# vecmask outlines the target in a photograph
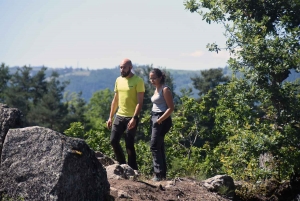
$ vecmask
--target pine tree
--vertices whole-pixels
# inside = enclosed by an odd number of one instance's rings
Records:
[[[67,123],[68,105],[62,102],[63,96],[63,92],[68,83],[69,82],[65,82],[61,83],[58,79],[59,73],[53,72],[47,85],[47,92],[43,95],[41,99],[32,110],[30,117],[32,125],[37,125],[46,127],[57,131],[62,132],[70,126]]]

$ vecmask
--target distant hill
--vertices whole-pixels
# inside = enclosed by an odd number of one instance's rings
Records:
[[[60,76],[60,81],[70,81],[70,84],[66,87],[66,91],[75,92],[77,93],[82,92],[82,98],[88,101],[96,91],[102,90],[108,88],[113,91],[116,78],[121,75],[118,67],[112,68],[108,68],[93,70],[78,68],[67,67],[63,68],[52,68],[48,67],[46,73],[46,77],[50,76],[53,71],[57,72]],[[171,70],[167,69],[171,74],[174,79],[175,93],[180,94],[180,89],[185,88],[191,87],[194,92],[194,96],[197,96],[197,91],[193,87],[190,77],[199,74],[200,76],[200,71],[184,70]],[[32,73],[34,74],[39,71],[43,67],[32,67]],[[16,71],[17,67],[11,67],[10,72],[11,74]]]
[[[82,96],[87,102],[91,98],[94,92],[108,88],[113,91],[116,78],[120,76],[119,68],[115,67],[117,68],[107,69],[90,70],[78,69],[73,69],[72,72],[55,69],[60,75],[61,80],[70,80],[70,83],[66,89],[67,90],[73,92],[78,92],[82,91]],[[200,74],[200,71],[189,71],[173,70],[169,70],[171,75],[174,79],[175,89],[175,93],[180,94],[180,89],[185,88],[191,87],[195,91],[194,95],[197,95],[197,91],[193,88],[192,83],[190,77],[196,74],[196,73]]]
[[[93,70],[78,68],[67,67],[63,68],[47,68],[46,75],[48,78],[54,70],[60,75],[60,81],[70,81],[70,84],[67,86],[66,91],[75,92],[77,93],[82,92],[82,97],[88,102],[89,100],[96,91],[102,90],[108,88],[113,91],[115,80],[120,75],[119,67],[112,68],[108,68]],[[195,71],[191,70],[181,70],[167,69],[170,73],[174,80],[175,88],[175,93],[180,95],[180,89],[185,88],[193,88],[194,97],[197,97],[197,90],[193,87],[192,82],[190,78],[196,75],[200,75],[200,70]],[[287,80],[291,81],[295,80],[300,77],[300,73],[292,72]],[[232,71],[226,66],[223,70],[224,75],[231,77]],[[37,72],[43,67],[33,67],[33,73]],[[11,74],[16,71],[17,67],[11,67],[10,72]]]

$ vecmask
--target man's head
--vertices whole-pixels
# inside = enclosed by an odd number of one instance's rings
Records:
[[[122,77],[126,77],[130,75],[131,74],[132,64],[131,60],[127,59],[126,59],[122,60],[122,61],[120,65],[120,69],[121,75]]]

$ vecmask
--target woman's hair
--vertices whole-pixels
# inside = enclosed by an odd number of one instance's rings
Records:
[[[161,76],[161,80],[160,83],[163,84],[165,83],[166,77],[165,73],[161,71],[161,70],[157,68],[153,68],[150,72],[150,73],[154,73],[159,79]]]

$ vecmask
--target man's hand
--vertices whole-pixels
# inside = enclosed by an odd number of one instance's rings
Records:
[[[129,122],[127,126],[128,130],[129,130],[135,127],[136,123],[136,121],[133,117]]]
[[[106,123],[108,129],[111,129],[112,125],[112,120],[113,119],[109,118]]]

